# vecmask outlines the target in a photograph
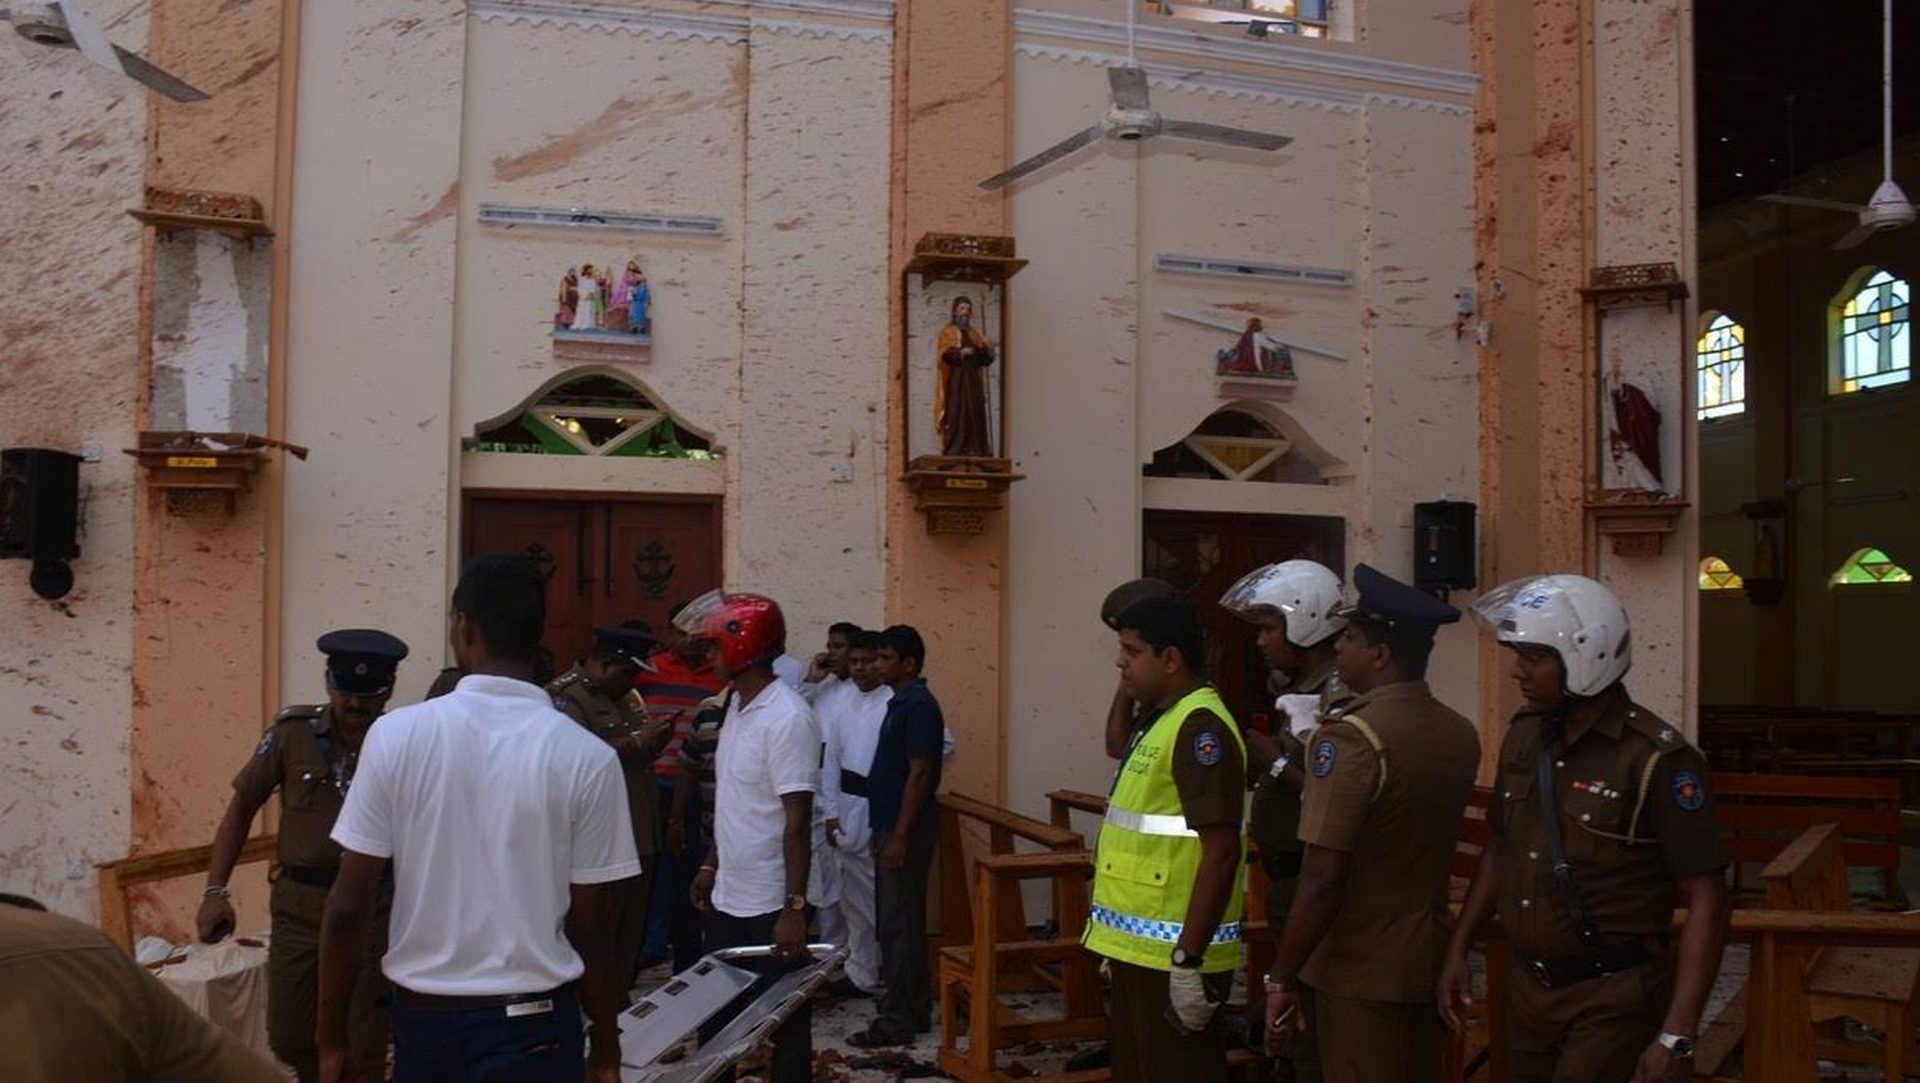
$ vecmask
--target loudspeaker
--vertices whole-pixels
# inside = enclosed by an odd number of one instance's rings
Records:
[[[78,469],[81,457],[63,452],[36,448],[12,448],[0,450],[0,557],[30,559],[37,563],[66,561],[78,557]]]
[[[1414,514],[1414,586],[1425,590],[1442,592],[1454,589],[1472,589],[1476,583],[1477,555],[1475,541],[1476,505],[1468,502],[1439,501],[1415,504]]]

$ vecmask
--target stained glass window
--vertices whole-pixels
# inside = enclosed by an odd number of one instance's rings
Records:
[[[575,455],[691,459],[712,459],[721,457],[703,437],[683,427],[635,387],[611,376],[593,374],[566,381],[531,403],[525,411],[477,434],[469,447],[477,451]]]
[[[1880,550],[1869,547],[1853,554],[1828,581],[1837,587],[1848,586],[1876,586],[1888,583],[1913,583],[1913,576]]]
[[[1265,37],[1276,34],[1289,34],[1310,37],[1326,37],[1329,30],[1329,0],[1137,0],[1147,13],[1166,15],[1184,19],[1245,27],[1253,37]]]
[[[1846,393],[1905,382],[1910,378],[1911,362],[1910,289],[1908,283],[1882,270],[1868,278],[1858,293],[1846,301],[1840,312],[1837,393]]]
[[[1742,577],[1731,569],[1725,560],[1716,556],[1708,556],[1700,562],[1698,585],[1701,591],[1717,591],[1740,590],[1744,585]]]
[[[1744,328],[1722,313],[1713,319],[1698,341],[1696,353],[1698,392],[1698,417],[1703,420],[1742,413],[1745,406]]]

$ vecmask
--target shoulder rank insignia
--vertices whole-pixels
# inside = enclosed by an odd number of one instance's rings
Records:
[[[1705,805],[1707,796],[1703,782],[1693,771],[1679,770],[1672,775],[1670,784],[1676,805],[1684,811],[1690,812],[1697,811]]]
[[[1312,775],[1317,778],[1324,778],[1331,774],[1336,758],[1336,748],[1333,740],[1327,739],[1319,742],[1314,749],[1312,757]]]

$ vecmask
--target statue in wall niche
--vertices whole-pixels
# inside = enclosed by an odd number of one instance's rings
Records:
[[[579,301],[579,276],[577,268],[569,268],[561,279],[554,322],[556,330],[565,330],[570,328],[575,319]]]
[[[603,316],[605,295],[603,291],[604,277],[592,263],[582,265],[578,275],[578,296],[576,308],[569,329],[576,332],[598,330]]]
[[[994,352],[984,334],[973,325],[974,305],[970,298],[959,295],[951,305],[949,323],[940,330],[935,344],[940,378],[935,390],[935,421],[941,437],[943,455],[951,457],[989,457],[993,456],[986,370],[994,362]]]
[[[609,329],[637,335],[647,335],[651,332],[650,309],[651,294],[646,277],[636,260],[629,260],[620,281],[615,284],[613,296],[614,305],[609,315]]]
[[[1610,448],[1613,461],[1631,481],[1634,488],[1649,492],[1664,492],[1659,439],[1660,412],[1643,390],[1631,382],[1617,379],[1609,393],[1610,414]]]
[[[1294,379],[1295,375],[1291,353],[1288,347],[1267,335],[1262,321],[1257,317],[1250,317],[1235,347],[1216,351],[1216,370],[1218,374],[1257,375],[1285,379]]]

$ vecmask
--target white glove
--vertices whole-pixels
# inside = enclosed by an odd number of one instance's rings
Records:
[[[1321,698],[1318,694],[1288,694],[1277,697],[1275,706],[1286,715],[1290,733],[1304,741],[1319,725],[1318,711]]]
[[[1205,1030],[1220,1006],[1210,998],[1200,970],[1194,967],[1174,967],[1169,972],[1169,990],[1170,1010],[1183,1031],[1196,1034]]]

